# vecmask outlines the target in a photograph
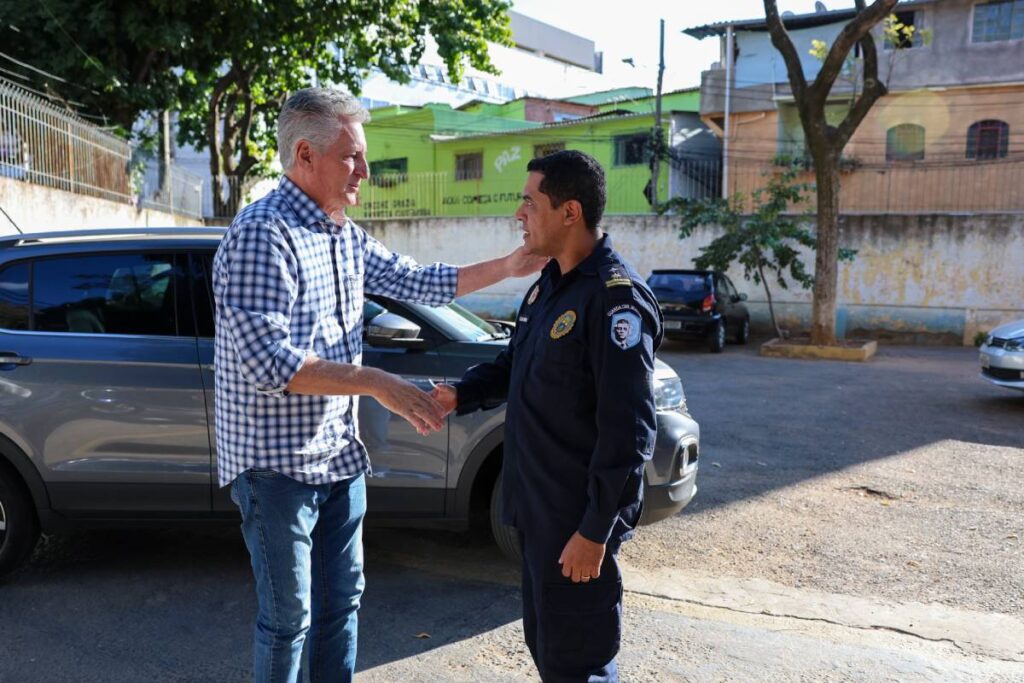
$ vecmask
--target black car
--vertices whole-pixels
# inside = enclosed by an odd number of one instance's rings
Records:
[[[711,353],[721,352],[729,336],[738,344],[746,343],[749,336],[749,313],[745,303],[748,295],[739,293],[727,276],[720,272],[708,270],[665,269],[653,271],[647,282],[658,300],[665,319],[664,326],[666,337],[673,340],[688,339],[707,339]]]

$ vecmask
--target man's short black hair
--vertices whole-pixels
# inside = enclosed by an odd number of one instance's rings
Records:
[[[553,207],[557,208],[569,200],[576,200],[581,204],[584,221],[589,230],[596,230],[603,215],[606,201],[606,184],[604,172],[601,166],[593,157],[576,150],[563,150],[529,161],[527,171],[544,174],[538,189],[548,196]]]

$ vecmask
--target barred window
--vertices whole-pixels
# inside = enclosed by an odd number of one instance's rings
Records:
[[[480,152],[465,154],[457,154],[455,157],[455,180],[474,180],[481,179],[483,174],[483,152]]]
[[[372,185],[384,187],[392,187],[407,180],[407,176],[408,158],[395,158],[370,162],[370,181]]]
[[[993,159],[1002,158],[1008,156],[1009,136],[1009,127],[1007,123],[999,120],[983,120],[974,123],[968,128],[966,157],[972,159]]]
[[[633,165],[645,164],[650,157],[649,140],[650,136],[646,133],[639,133],[630,135],[618,136],[614,137],[614,166]]]

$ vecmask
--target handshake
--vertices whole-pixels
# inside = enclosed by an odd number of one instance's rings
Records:
[[[399,377],[388,373],[378,372],[379,383],[372,395],[387,409],[403,418],[413,426],[421,436],[426,436],[443,428],[445,419],[457,406],[457,393],[455,387],[447,384],[437,384],[431,381],[433,388],[429,393],[421,390],[413,384]]]

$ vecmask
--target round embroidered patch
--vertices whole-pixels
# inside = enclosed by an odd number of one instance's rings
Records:
[[[576,321],[577,317],[575,312],[571,310],[562,314],[555,322],[551,329],[550,334],[552,339],[560,339],[569,333],[572,329]]]

